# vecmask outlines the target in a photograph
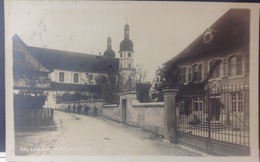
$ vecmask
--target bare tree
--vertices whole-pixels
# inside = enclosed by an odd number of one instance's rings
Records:
[[[133,78],[135,79],[133,80],[137,83],[144,83],[146,80],[147,75],[148,71],[145,69],[143,64],[136,64],[135,69],[130,75],[132,79]]]

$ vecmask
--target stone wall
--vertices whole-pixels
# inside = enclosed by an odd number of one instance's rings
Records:
[[[121,113],[122,115],[121,109],[117,106],[119,105],[103,105],[102,114],[102,116],[107,118],[113,120],[120,122],[122,122],[122,117]]]
[[[163,135],[164,131],[164,103],[162,102],[143,103],[139,103],[137,100],[133,100],[131,105],[132,106],[127,109],[127,124],[143,128],[150,131],[154,132],[160,135]]]
[[[128,92],[126,93],[122,93],[120,96],[120,103],[117,105],[103,105],[102,115],[107,118],[133,126],[140,127],[158,134],[163,135],[164,131],[164,104],[163,102],[141,103],[137,100],[137,96],[135,92]],[[124,120],[123,113],[123,107],[125,107],[126,112],[126,117]],[[125,106],[123,104],[123,100],[127,101],[126,102]]]
[[[82,114],[84,114],[84,107],[87,106],[89,107],[89,113],[90,115],[94,114],[94,109],[95,105],[96,107],[98,111],[97,110],[97,115],[102,115],[102,108],[103,110],[102,106],[105,104],[105,100],[101,99],[96,99],[98,100],[88,100],[78,101],[64,102],[56,104],[56,108],[54,109],[67,112],[68,111],[68,107],[70,104],[71,110],[72,113],[72,108],[74,104],[77,108],[80,104],[82,106],[81,113]]]

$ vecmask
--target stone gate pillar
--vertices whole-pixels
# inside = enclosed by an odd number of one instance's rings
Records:
[[[171,87],[166,87],[163,89],[164,99],[164,138],[170,141],[170,142],[175,143],[177,142],[177,128],[176,111],[176,100],[175,98],[177,94],[177,88]]]

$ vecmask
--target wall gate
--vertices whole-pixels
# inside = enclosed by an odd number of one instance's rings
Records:
[[[178,99],[177,104],[177,111],[179,112],[177,118],[178,122],[177,126],[178,142],[189,144],[205,150],[209,153],[224,155],[250,155],[250,146],[249,123],[249,90],[248,85],[240,85],[241,86],[218,87],[220,88],[201,90],[189,90],[182,93]]]

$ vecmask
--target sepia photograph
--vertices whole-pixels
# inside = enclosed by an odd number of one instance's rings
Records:
[[[155,161],[171,161],[175,158],[189,158],[207,160],[217,157],[228,158],[236,157],[238,161],[258,160],[258,92],[259,4],[241,3],[171,2],[146,2],[68,1],[48,1],[14,0],[5,2],[6,75],[7,147],[7,161],[31,161],[35,160],[70,161],[98,160],[103,161],[136,161],[145,159]]]

